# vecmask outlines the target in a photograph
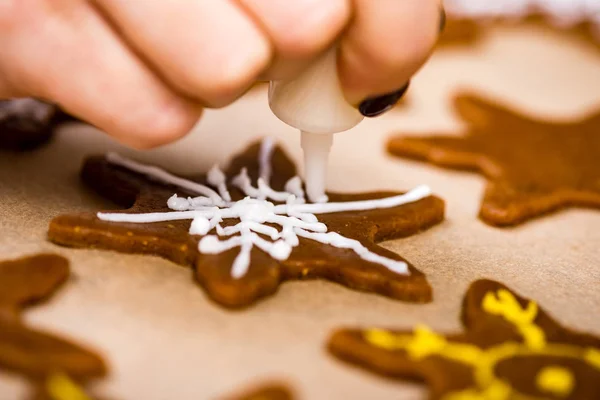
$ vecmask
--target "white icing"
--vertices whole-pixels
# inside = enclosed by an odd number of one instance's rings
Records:
[[[497,17],[520,19],[536,13],[540,13],[546,16],[557,26],[567,28],[585,22],[591,23],[600,39],[600,0],[476,0],[445,0],[444,4],[448,13],[454,16],[468,18],[499,18]]]
[[[301,179],[298,175],[289,179],[286,183],[284,189],[285,191],[294,195],[298,200],[304,202],[304,198],[305,196],[304,191],[302,185],[303,184]]]
[[[196,216],[192,221],[189,231],[190,235],[206,235],[212,229],[211,224],[208,218],[201,216]]]
[[[48,121],[52,116],[55,111],[55,106],[32,98],[18,98],[15,99],[0,101],[0,119],[8,118],[12,116],[16,116],[30,118],[40,122]]]
[[[258,190],[261,195],[269,199],[273,200],[277,202],[286,202],[291,193],[285,192],[278,192],[272,189],[263,179],[264,178],[259,178],[257,184],[258,182]]]
[[[248,241],[246,237],[241,236],[240,239],[241,243],[240,247],[240,251],[233,263],[231,271],[231,275],[234,279],[238,279],[242,277],[247,273],[250,263],[250,259],[252,247],[252,243]]]
[[[143,175],[152,180],[179,187],[188,191],[205,196],[212,200],[215,205],[222,205],[224,202],[220,195],[212,189],[204,185],[185,179],[176,176],[158,167],[142,164],[125,158],[115,153],[108,153],[106,156],[107,161],[115,165],[117,165]]]
[[[231,197],[229,192],[227,188],[226,179],[225,175],[218,166],[219,165],[214,165],[209,171],[207,175],[207,179],[208,183],[217,188],[220,196],[227,202],[231,202]]]
[[[258,189],[253,187],[249,176],[245,167],[241,169],[239,174],[233,178],[231,182],[233,186],[237,187],[239,189],[248,196],[259,199],[263,199],[267,197],[260,193]]]
[[[261,200],[270,199],[277,202],[283,202],[287,200],[291,193],[286,191],[280,192],[273,190],[265,180],[261,176],[257,181],[258,187],[254,187],[252,184],[246,168],[245,167],[241,169],[239,174],[232,179],[231,184],[239,189],[247,196]],[[304,202],[304,197],[298,197],[297,202],[302,203]],[[298,176],[290,179],[288,183],[296,178],[300,179]]]
[[[386,258],[370,251],[357,240],[347,238],[334,232],[322,233],[314,233],[306,231],[300,228],[296,228],[295,231],[298,236],[313,240],[339,248],[351,249],[364,260],[375,263],[381,264],[390,270],[399,274],[407,274],[407,266],[404,262]]]
[[[203,217],[208,217],[212,215],[208,212],[196,211],[176,211],[172,212],[164,212],[142,213],[137,214],[125,213],[103,213],[101,212],[97,213],[97,217],[102,220],[112,222],[146,223],[162,222],[193,219],[198,216]]]
[[[114,222],[147,223],[191,219],[189,234],[203,236],[197,246],[202,254],[217,254],[240,247],[231,269],[231,276],[236,279],[245,276],[250,265],[251,251],[255,246],[275,259],[283,261],[289,257],[294,247],[299,245],[301,237],[339,248],[350,249],[366,261],[377,263],[398,274],[409,274],[408,265],[404,262],[387,258],[373,252],[357,241],[329,231],[326,225],[318,221],[317,214],[390,208],[417,201],[429,196],[431,192],[427,186],[420,186],[406,194],[373,200],[311,204],[304,204],[304,191],[299,177],[294,177],[287,182],[283,193],[270,188],[271,161],[274,145],[271,140],[265,140],[261,145],[259,156],[259,177],[255,188],[245,168],[230,182],[247,196],[243,199],[233,202],[229,194],[225,174],[215,165],[207,175],[207,182],[217,189],[218,193],[209,187],[173,175],[159,168],[138,163],[112,153],[107,155],[107,161],[162,182],[202,195],[194,198],[179,197],[175,194],[168,199],[167,206],[174,211],[139,214],[121,213],[97,213],[99,219]],[[219,224],[226,219],[240,219],[236,225],[224,227]],[[284,204],[275,204],[268,199]],[[214,230],[216,234],[208,234]]]
[[[350,211],[359,211],[386,208],[390,208],[410,203],[415,202],[431,195],[431,189],[425,185],[421,185],[404,194],[380,199],[348,202],[337,202],[313,204],[291,204],[279,205],[275,207],[275,212],[287,212],[290,208],[294,212],[314,214],[332,213]]]

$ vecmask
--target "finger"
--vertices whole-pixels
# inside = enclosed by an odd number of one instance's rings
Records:
[[[186,133],[192,128],[200,114],[199,108],[176,95],[121,43],[118,37],[97,13],[83,1],[37,1],[37,7],[15,12],[14,25],[0,41],[0,46],[5,57],[0,62],[4,70],[19,71],[13,74],[11,83],[16,84],[29,95],[47,99],[59,104],[67,111],[109,133],[121,141],[134,147],[147,148],[172,141]]]
[[[317,56],[332,45],[348,22],[351,14],[351,7],[350,0],[255,0],[237,0],[242,7],[250,14],[268,36],[272,44],[274,52],[272,64],[262,77],[269,80],[288,79],[296,75],[303,69]]]
[[[187,95],[201,100],[204,104],[215,107],[223,106],[231,102],[247,90],[269,63],[271,55],[271,48],[267,38],[232,0],[151,0],[143,1],[95,0],[95,2],[117,26],[128,42],[151,63],[166,80],[180,91]]]
[[[441,6],[439,0],[353,0],[355,9],[353,22],[341,41],[339,65],[340,80],[348,101],[355,105],[365,100],[392,93],[390,98],[382,100],[391,101],[397,94],[393,93],[405,87],[410,78],[423,64],[430,55],[439,34],[441,21]]]
[[[20,95],[15,88],[11,87],[12,86],[8,84],[7,79],[2,76],[1,69],[0,71],[0,101],[18,97],[22,97]]]

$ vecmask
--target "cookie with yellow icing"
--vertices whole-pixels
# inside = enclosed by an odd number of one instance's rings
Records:
[[[566,328],[557,322],[533,301],[523,298],[500,283],[488,280],[478,280],[471,285],[464,299],[462,317],[465,333],[439,334],[424,326],[418,326],[411,332],[377,328],[365,329],[340,329],[330,338],[329,349],[336,357],[383,375],[400,379],[423,379],[429,386],[431,399],[463,400],[492,399],[600,399],[600,338]]]
[[[221,399],[224,400],[293,400],[295,397],[291,389],[286,385],[274,382],[248,389],[246,391],[238,393],[232,396]]]
[[[47,331],[35,328],[26,323],[22,317],[24,310],[51,297],[69,276],[69,263],[65,258],[54,254],[38,254],[33,256],[0,262],[0,370],[17,374],[29,380],[37,391],[36,400],[50,398],[54,400],[88,400],[79,384],[107,375],[107,368],[103,359],[94,352],[74,343],[70,340]],[[80,393],[77,398],[74,393]]]

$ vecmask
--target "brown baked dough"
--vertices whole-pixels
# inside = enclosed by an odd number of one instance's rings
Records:
[[[438,40],[438,47],[445,47],[465,45],[475,45],[484,35],[484,28],[474,20],[466,19],[460,19],[448,16],[446,22],[445,27]]]
[[[5,149],[21,151],[29,150],[40,146],[49,141],[57,124],[59,115],[57,107],[34,99],[17,99],[13,100],[0,100],[0,149]],[[28,102],[26,107],[14,107],[15,103],[24,101]],[[36,112],[34,108],[41,108],[42,112]]]
[[[80,383],[106,375],[107,370],[106,365],[99,355],[71,341],[45,331],[32,328],[22,321],[22,314],[25,308],[44,301],[52,296],[69,275],[69,264],[65,258],[52,254],[38,254],[38,255],[0,262],[0,368],[26,377],[43,393],[45,380],[57,373],[63,374]]]
[[[490,225],[501,226],[515,225],[549,212],[568,207],[600,208],[600,112],[572,122],[551,122],[534,119],[505,107],[470,94],[462,94],[454,99],[455,108],[467,125],[466,132],[463,136],[434,135],[425,137],[396,136],[389,141],[387,150],[394,155],[427,161],[443,167],[476,171],[486,176],[488,180],[479,215],[482,220]]]
[[[453,15],[448,9],[447,14],[446,26],[444,30],[441,34],[438,41],[438,47],[448,48],[453,48],[457,46],[463,46],[467,47],[475,45],[486,37],[492,27],[499,26],[515,26],[515,25],[528,27],[532,26],[560,33],[588,43],[595,48],[600,49],[600,38],[597,33],[597,29],[593,24],[588,21],[583,21],[577,24],[570,26],[562,26],[553,22],[551,17],[546,15],[542,12],[538,12],[532,11],[529,15],[525,15],[519,18],[507,16],[485,17]]]
[[[197,248],[200,237],[188,235],[190,220],[144,224],[104,222],[91,213],[58,216],[49,226],[49,239],[55,243],[68,246],[109,249],[127,253],[157,254],[179,264],[193,266],[196,279],[211,299],[223,306],[235,308],[247,306],[261,298],[273,294],[283,281],[320,278],[336,282],[353,289],[378,293],[395,299],[414,302],[426,302],[432,299],[431,289],[423,274],[409,264],[411,275],[399,275],[378,264],[366,262],[350,250],[337,248],[300,238],[300,244],[286,261],[279,262],[256,248],[252,250],[249,272],[240,279],[231,278],[230,272],[232,263],[240,250],[236,248],[217,255],[199,254]],[[330,230],[359,241],[373,251],[388,258],[403,260],[400,256],[376,245],[377,242],[413,235],[442,221],[444,212],[443,200],[430,196],[417,202],[393,208],[369,211],[336,213],[319,215],[319,220],[327,225]],[[103,156],[89,158],[83,167],[82,176],[84,183],[105,197],[134,213],[170,211],[166,205],[167,199],[177,192],[181,196],[192,195],[180,189],[151,181],[142,176],[109,163]],[[279,147],[273,152],[271,186],[276,190],[281,190],[288,179],[296,175],[295,165]],[[258,173],[258,154],[260,145],[256,143],[233,159],[225,172],[229,180],[245,166],[254,183]],[[329,194],[331,201],[349,201],[378,198],[398,193],[379,192],[358,194]],[[238,189],[230,188],[234,201],[244,197]],[[205,183],[205,176],[193,180]]]
[[[338,358],[392,378],[424,380],[430,389],[430,399],[470,399],[475,400],[502,399],[600,399],[600,338],[587,334],[574,331],[559,324],[534,302],[521,297],[500,283],[488,280],[478,280],[470,286],[464,299],[462,314],[465,333],[440,335],[421,325],[412,332],[404,332],[391,329],[339,329],[329,340],[329,350]]]
[[[285,385],[277,383],[263,385],[252,389],[247,390],[243,393],[224,398],[221,400],[293,400],[295,397],[290,388]]]

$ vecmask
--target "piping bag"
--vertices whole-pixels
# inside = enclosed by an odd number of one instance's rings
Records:
[[[299,76],[293,80],[285,81],[271,81],[269,88],[269,105],[274,114],[285,123],[301,131],[301,145],[304,155],[304,179],[306,187],[306,193],[309,200],[314,203],[327,202],[327,197],[325,193],[329,152],[333,143],[333,134],[351,129],[365,118],[359,111],[346,102],[337,76],[336,49],[333,48],[323,55]]]

